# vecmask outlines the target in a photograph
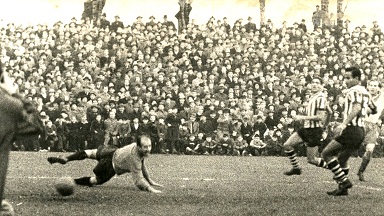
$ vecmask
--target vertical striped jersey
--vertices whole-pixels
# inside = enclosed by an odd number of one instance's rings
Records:
[[[384,109],[384,92],[382,89],[377,96],[372,96],[372,101],[376,107],[377,109],[377,113],[375,114],[371,114],[365,118],[365,121],[370,122],[376,124],[378,121]]]
[[[305,109],[305,112],[307,116],[316,116],[320,110],[326,110],[327,102],[327,96],[325,93],[321,92],[315,94],[309,99],[308,104]],[[305,119],[303,128],[315,128],[322,127],[324,126],[322,121],[320,120],[306,120]]]
[[[357,85],[348,89],[345,100],[345,105],[344,114],[343,112],[344,118],[343,117],[344,121],[350,113],[351,115],[353,105],[358,102],[361,106],[361,110],[357,116],[353,118],[351,122],[348,123],[348,125],[353,126],[363,127],[364,125],[364,119],[367,115],[367,109],[369,104],[371,100],[371,96],[369,92],[362,86],[361,85]]]

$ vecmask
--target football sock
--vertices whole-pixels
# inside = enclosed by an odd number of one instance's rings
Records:
[[[335,177],[334,178],[336,181],[341,182],[345,181],[347,178],[337,159],[332,159],[328,164],[328,168],[333,172]]]
[[[318,157],[318,161],[317,166],[320,167],[324,168],[328,168],[327,163],[323,160],[325,159],[319,158]]]
[[[84,150],[77,152],[71,155],[70,155],[67,157],[68,161],[78,160],[82,160],[87,158],[87,155]]]
[[[366,169],[370,161],[370,160],[364,157],[363,157],[359,170],[359,172],[363,173]]]
[[[342,168],[343,171],[346,176],[349,174],[350,167],[346,167]]]
[[[294,169],[299,169],[298,161],[297,159],[297,155],[294,150],[290,150],[292,151],[285,151],[285,152],[287,155],[290,161],[290,162]]]
[[[89,186],[93,186],[93,185],[90,181],[91,177],[84,177],[80,178],[74,179],[75,183],[79,185]]]

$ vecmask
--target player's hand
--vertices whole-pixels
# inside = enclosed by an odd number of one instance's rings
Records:
[[[155,189],[151,187],[148,189],[149,192],[154,193],[162,193],[162,191]]]
[[[155,186],[159,187],[164,188],[164,186],[158,183],[154,182],[152,182],[151,185],[154,186]]]

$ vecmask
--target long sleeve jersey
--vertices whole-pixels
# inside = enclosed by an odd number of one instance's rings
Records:
[[[137,145],[138,144],[134,143],[123,147],[116,150],[113,156],[112,163],[115,171],[118,176],[125,173],[132,173],[132,177],[135,184],[139,189],[144,190],[148,190],[149,187],[152,187],[148,181],[149,177],[144,163],[144,157],[140,157],[137,150]]]

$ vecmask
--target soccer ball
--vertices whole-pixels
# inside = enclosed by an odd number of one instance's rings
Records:
[[[60,195],[65,196],[69,196],[73,194],[74,192],[75,183],[73,179],[68,177],[69,178],[62,178],[57,182],[55,186],[56,190]]]

